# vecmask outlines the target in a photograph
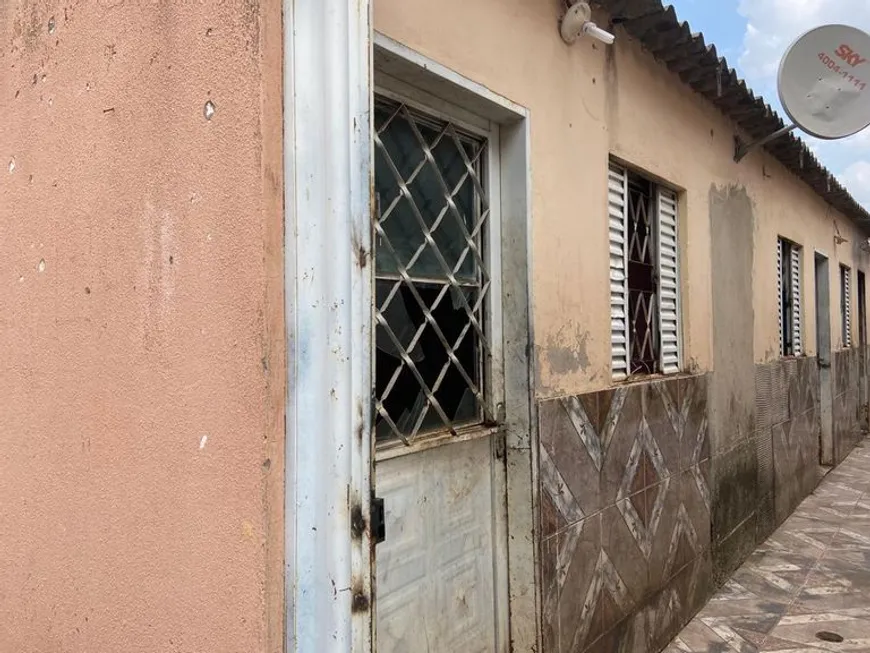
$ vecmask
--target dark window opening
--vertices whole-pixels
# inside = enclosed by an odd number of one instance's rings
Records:
[[[867,342],[867,327],[865,287],[865,274],[861,271],[857,271],[857,283],[858,317],[859,323],[858,328],[859,344],[862,348],[866,346]]]
[[[842,346],[846,348],[851,347],[851,333],[850,278],[851,271],[849,267],[842,265],[840,267],[840,298],[841,320],[841,332]]]
[[[778,245],[779,249],[779,278],[780,344],[783,349],[779,352],[784,356],[795,356],[797,353],[795,345],[795,290],[793,281],[795,276],[792,267],[794,260],[794,253],[799,248],[795,244],[780,237]]]
[[[651,182],[636,174],[628,172],[627,228],[628,252],[627,284],[629,296],[630,360],[632,374],[653,374],[659,371],[658,283],[656,230],[655,187]]]

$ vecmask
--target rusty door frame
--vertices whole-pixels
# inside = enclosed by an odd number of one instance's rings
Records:
[[[288,372],[285,469],[285,650],[289,653],[319,653],[326,651],[365,653],[372,647],[370,503],[371,463],[369,399],[371,395],[370,345],[372,288],[369,279],[371,192],[373,171],[370,126],[372,110],[372,43],[371,0],[283,0],[285,237],[285,297]]]

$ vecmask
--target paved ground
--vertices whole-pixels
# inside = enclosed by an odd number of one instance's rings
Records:
[[[671,644],[665,653],[755,653],[761,651],[783,653],[815,653],[830,651],[870,653],[870,438],[862,442],[841,466],[829,473],[817,489],[779,529],[754,553],[725,586]],[[840,641],[825,641],[824,630],[831,634],[827,638]]]

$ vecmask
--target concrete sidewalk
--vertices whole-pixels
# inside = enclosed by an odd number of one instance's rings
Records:
[[[794,513],[746,562],[669,646],[665,653],[755,653],[762,650],[783,653],[838,651],[870,653],[870,439],[864,439],[840,466],[829,473],[817,488]]]

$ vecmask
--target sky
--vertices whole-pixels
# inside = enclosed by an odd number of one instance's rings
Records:
[[[779,102],[776,90],[776,78],[779,62],[788,45],[807,30],[820,25],[834,23],[848,24],[870,33],[870,0],[664,0],[674,6],[679,19],[688,21],[694,32],[703,32],[707,43],[715,43],[719,54],[726,57],[730,66],[734,67],[756,93],[761,95],[787,120]],[[840,141],[822,141],[801,133],[801,138],[811,147],[818,157],[865,207],[870,209],[870,127],[856,135]]]

